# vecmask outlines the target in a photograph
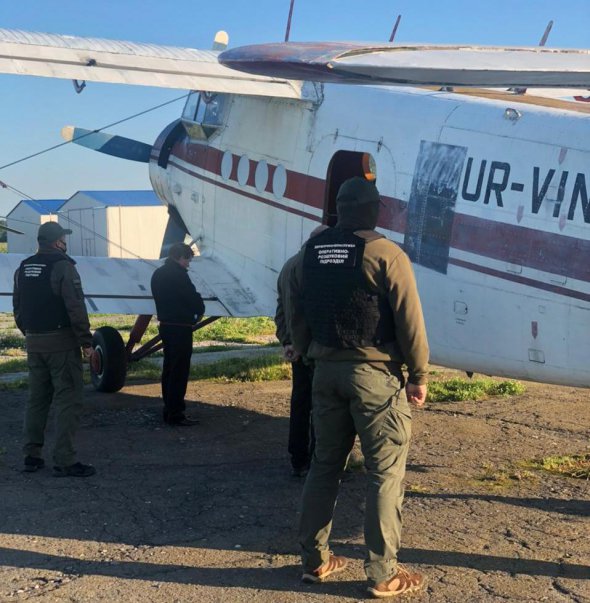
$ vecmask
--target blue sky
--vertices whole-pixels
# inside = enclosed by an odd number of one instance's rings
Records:
[[[290,40],[387,40],[398,12],[402,18],[396,41],[405,42],[474,43],[496,45],[536,45],[550,19],[555,22],[548,42],[549,46],[590,48],[590,0],[367,0],[296,0]],[[200,48],[210,48],[215,32],[223,28],[230,34],[230,46],[283,40],[290,0],[98,0],[90,5],[82,0],[6,0],[0,4],[0,27]],[[0,117],[0,166],[60,142],[60,129],[68,123],[93,130],[182,95],[182,91],[92,83],[78,96],[69,80],[0,75],[1,112]],[[36,198],[67,198],[78,190],[101,189],[150,189],[147,165],[113,159],[73,145],[69,145],[45,155],[0,171],[0,179]],[[183,104],[175,104],[113,128],[111,132],[152,143],[164,126],[179,116]],[[20,198],[6,189],[0,189],[0,215],[5,215]]]

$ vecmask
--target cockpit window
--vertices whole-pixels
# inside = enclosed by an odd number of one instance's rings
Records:
[[[207,139],[222,127],[225,109],[228,104],[229,95],[214,93],[193,91],[190,94],[185,105],[182,116],[182,122],[187,132],[191,138],[202,139]]]

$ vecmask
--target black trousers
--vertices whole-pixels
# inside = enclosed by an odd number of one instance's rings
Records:
[[[291,456],[291,463],[294,468],[298,469],[308,466],[311,460],[315,443],[311,418],[312,400],[312,390],[313,368],[305,363],[300,359],[292,363],[292,389],[290,409],[288,452]]]
[[[180,326],[161,324],[159,330],[163,343],[164,357],[161,381],[164,406],[163,417],[165,421],[172,421],[184,416],[185,406],[185,397],[190,369],[193,339],[191,326]]]

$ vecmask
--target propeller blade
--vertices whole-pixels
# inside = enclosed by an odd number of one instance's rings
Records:
[[[106,154],[120,158],[133,161],[149,163],[152,146],[145,143],[124,137],[110,134],[102,132],[98,132],[72,126],[65,126],[61,132],[62,138],[84,147]]]

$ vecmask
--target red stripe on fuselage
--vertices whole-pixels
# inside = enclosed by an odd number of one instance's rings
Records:
[[[287,170],[287,187],[284,194],[285,198],[300,202],[317,209],[323,209],[325,190],[325,180],[290,170]],[[221,176],[221,163],[224,153],[217,148],[203,144],[193,143],[184,140],[176,144],[173,150],[173,156],[194,166],[213,173]],[[255,171],[258,162],[250,158],[247,186],[254,186]],[[232,170],[229,178],[237,183],[237,166],[241,156],[232,153]],[[272,193],[272,182],[276,166],[269,164],[269,176],[266,191]]]
[[[456,266],[505,280],[521,284],[571,298],[582,300],[586,302],[590,302],[590,294],[559,286],[514,274],[504,272],[488,267],[475,264],[454,258],[450,258],[449,263]]]
[[[317,209],[323,209],[325,196],[326,180],[291,170],[287,170],[287,186],[283,197]],[[193,143],[183,140],[174,147],[173,156],[195,167],[202,169],[218,176],[221,176],[221,163],[224,153],[218,149],[204,144]],[[385,206],[380,213],[378,227],[405,234],[407,215],[407,202],[387,196],[382,196]],[[257,162],[251,159],[248,179],[246,186],[255,187],[255,173]],[[237,168],[240,156],[232,153],[232,168],[229,179],[237,183]],[[268,164],[269,170],[268,181],[265,192],[272,193],[272,182],[277,165]],[[300,215],[309,216],[304,212],[297,211],[280,204],[272,203],[278,207],[284,207],[286,211]],[[266,203],[266,198],[245,193],[249,197]],[[199,174],[183,168],[175,162],[175,166],[192,175],[199,176]],[[234,191],[241,194],[243,189]],[[313,216],[314,221],[319,219]]]
[[[212,185],[235,193],[248,198],[285,211],[314,221],[321,222],[321,217],[293,208],[289,207],[277,202],[265,198],[228,184],[222,181],[213,179],[188,169],[180,165],[173,161],[169,161],[175,168]]]
[[[463,214],[455,214],[451,242],[451,246],[456,249],[494,259],[588,282],[590,281],[590,241],[515,225],[497,222]]]
[[[450,244],[452,248],[496,260],[583,281],[590,282],[590,241],[472,216],[455,213]],[[310,207],[323,210],[326,181],[303,173],[287,170],[287,186],[284,197]],[[174,147],[174,156],[213,175],[220,176],[223,153],[214,147],[183,141]],[[380,214],[378,227],[405,235],[407,219],[407,202],[396,198],[382,196],[385,205]],[[322,218],[285,205],[207,177],[172,162],[177,168],[214,185],[288,212],[319,222]],[[586,300],[585,294],[570,295],[571,290],[528,279],[522,281],[538,283],[539,288]],[[230,180],[237,183],[237,165],[240,157],[232,153],[233,167]],[[272,192],[272,180],[276,166],[269,164],[269,181],[265,192]],[[254,186],[255,161],[250,160],[249,186]],[[486,273],[487,268],[464,262],[464,267]],[[514,275],[493,270],[495,276],[515,281]]]

